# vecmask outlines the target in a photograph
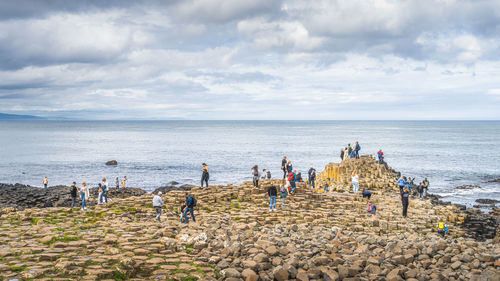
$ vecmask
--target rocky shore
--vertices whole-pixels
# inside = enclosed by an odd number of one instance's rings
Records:
[[[95,206],[86,211],[64,207],[18,210],[14,208],[2,208],[0,216],[0,280],[22,279],[29,280],[252,280],[500,280],[500,231],[491,238],[484,237],[479,241],[473,238],[467,223],[476,224],[462,208],[449,204],[445,205],[433,203],[431,199],[410,201],[409,218],[402,218],[398,193],[391,190],[390,186],[377,189],[373,186],[371,202],[377,205],[377,215],[365,214],[368,200],[341,189],[327,194],[311,190],[303,183],[298,184],[297,193],[288,197],[284,208],[278,198],[278,211],[270,212],[266,190],[272,184],[278,184],[279,180],[261,182],[260,190],[252,188],[252,183],[246,182],[240,185],[212,186],[208,189],[192,188],[190,192],[197,198],[196,223],[183,224],[179,222],[178,208],[184,198],[184,191],[174,189],[165,195],[163,223],[153,222],[152,194],[117,198],[108,204]],[[436,234],[438,221],[443,221],[449,226],[450,235],[443,238]],[[373,165],[368,161],[359,165]]]

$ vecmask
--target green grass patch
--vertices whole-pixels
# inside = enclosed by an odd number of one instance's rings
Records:
[[[194,276],[184,276],[186,277],[181,277],[181,281],[195,281],[199,279],[198,277]]]
[[[32,218],[32,223],[30,224],[34,225],[37,225],[39,220],[42,218],[40,218],[34,217],[36,218]]]
[[[12,271],[17,272],[21,272],[26,270],[26,266],[17,266],[11,265],[10,267]]]
[[[172,271],[171,270],[171,274],[175,275],[176,274],[182,273],[184,274],[188,274],[188,276],[191,272],[191,271],[183,269],[176,269]]]
[[[125,273],[123,273],[120,271],[115,269],[112,273],[110,277],[112,279],[117,281],[121,281],[126,280],[128,279]]]
[[[77,241],[80,240],[78,237],[70,236],[66,236],[62,237],[54,237],[49,241],[48,242],[44,242],[43,244],[48,245],[50,245],[58,241],[63,242]]]
[[[120,215],[124,213],[124,210],[120,209],[113,209],[113,211],[116,215]]]

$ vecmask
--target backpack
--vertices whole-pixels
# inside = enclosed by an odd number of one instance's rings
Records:
[[[376,212],[376,205],[372,204],[369,204],[367,209],[367,213],[370,213],[375,214]]]
[[[192,205],[193,209],[195,206],[196,208],[197,202],[196,198],[192,197]]]
[[[286,193],[287,191],[287,190],[286,186],[282,185],[280,187],[280,192],[282,193]]]
[[[289,173],[288,178],[289,181],[293,181],[294,180],[294,176],[293,173]]]
[[[358,149],[356,150],[360,151],[361,149],[360,145],[358,145]]]
[[[257,177],[259,176],[259,174],[258,170],[255,169],[254,172],[254,176]]]

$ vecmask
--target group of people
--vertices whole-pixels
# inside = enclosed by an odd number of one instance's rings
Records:
[[[80,187],[76,186],[76,182],[73,182],[70,188],[71,202],[71,208],[75,207],[77,197],[79,195],[82,203],[81,210],[87,210],[88,203],[90,198],[90,189],[86,182],[87,181],[83,181]],[[99,191],[97,200],[97,204],[102,204],[106,203],[110,200],[108,196],[109,194],[109,186],[106,178],[103,178],[101,183],[98,184]],[[122,182],[122,188],[125,188],[126,185],[127,177],[125,176]],[[117,176],[116,180],[119,181],[119,179]],[[119,183],[117,187],[119,188]]]
[[[185,201],[181,205],[179,209],[180,213],[180,223],[189,223],[189,214],[194,223],[196,221],[194,213],[194,209],[197,204],[197,200],[191,195],[187,192],[185,192]],[[156,212],[156,216],[154,220],[161,222],[162,208],[164,201],[162,197],[162,193],[160,190],[153,198],[153,206]]]
[[[341,149],[340,154],[341,161],[342,161],[349,158],[354,158],[359,159],[359,152],[361,149],[361,147],[358,141],[356,141],[352,147],[350,143],[345,147],[346,148]]]

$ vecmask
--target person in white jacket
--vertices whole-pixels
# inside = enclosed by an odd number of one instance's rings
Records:
[[[155,208],[156,212],[157,216],[156,214],[155,220],[158,220],[158,222],[161,222],[160,217],[162,213],[162,206],[164,202],[161,196],[162,194],[162,192],[158,192],[158,194],[154,196],[153,201],[153,207]]]
[[[85,181],[81,183],[83,184],[82,185],[79,189],[82,202],[82,209],[80,210],[86,210],[87,208],[87,204],[86,200],[88,199],[89,189]]]

